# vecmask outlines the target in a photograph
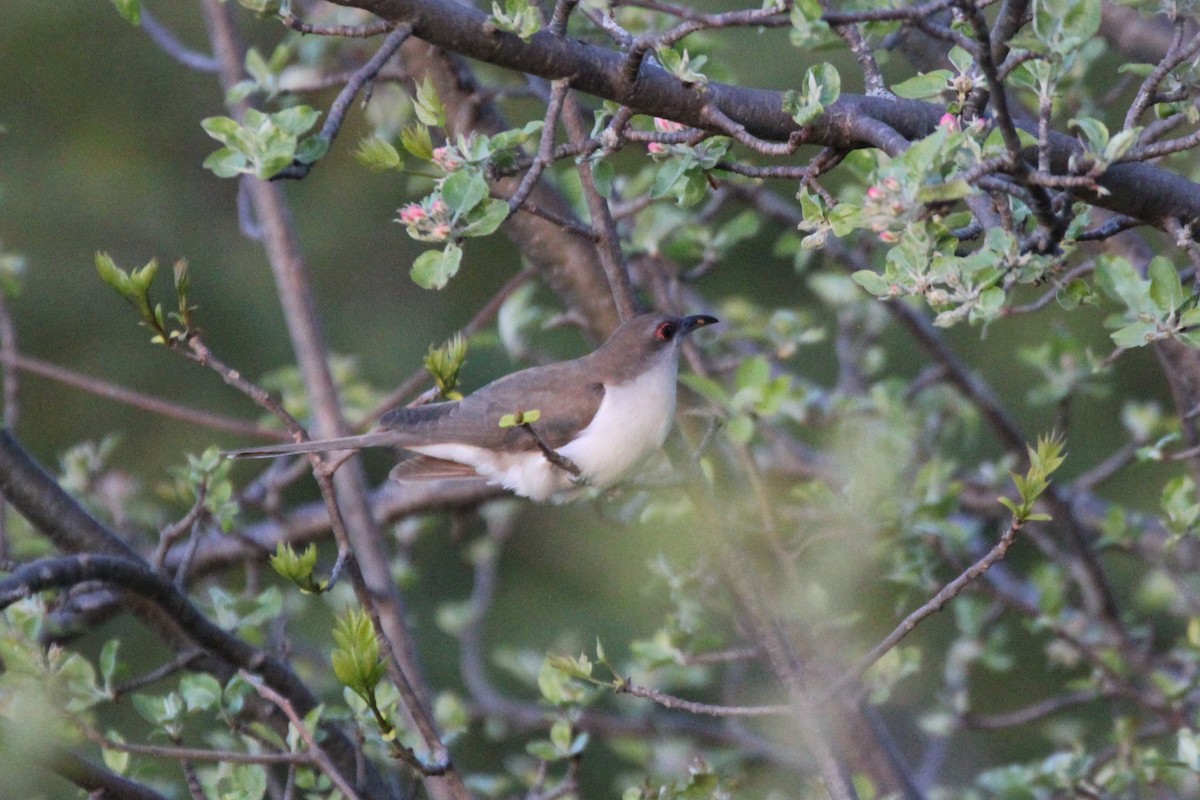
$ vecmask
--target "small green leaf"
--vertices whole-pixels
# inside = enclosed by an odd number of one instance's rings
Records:
[[[373,171],[402,170],[404,165],[403,160],[398,150],[390,143],[373,135],[362,138],[354,155],[359,163]]]
[[[1156,322],[1136,322],[1125,326],[1110,335],[1112,340],[1119,347],[1130,349],[1143,346],[1159,338]]]
[[[1173,314],[1183,303],[1186,298],[1178,271],[1169,260],[1161,256],[1155,256],[1148,265],[1148,273],[1150,280],[1149,293],[1152,300],[1162,314],[1167,315]]]
[[[128,22],[136,26],[140,26],[140,21],[141,4],[140,0],[112,0],[113,4],[120,15]]]
[[[890,293],[891,285],[887,279],[882,275],[871,270],[860,270],[853,273],[851,279],[869,293],[877,297],[887,297]]]
[[[466,237],[475,237],[491,235],[509,216],[511,209],[506,201],[494,198],[485,198],[472,212],[468,218],[469,222],[458,231],[459,235]]]
[[[475,169],[462,169],[452,173],[443,180],[441,187],[441,196],[453,215],[454,219],[464,216],[476,207],[488,194],[487,184],[481,172]]]
[[[331,662],[335,676],[339,681],[369,704],[373,704],[374,690],[386,671],[380,655],[379,644],[369,616],[362,610],[350,608],[338,620],[333,633],[336,645],[331,654]]]
[[[428,126],[418,123],[413,123],[403,128],[401,132],[401,143],[405,150],[415,157],[428,161],[432,159],[433,146],[430,132]]]
[[[918,100],[925,100],[939,95],[948,88],[949,82],[953,75],[949,70],[941,69],[915,76],[892,86],[891,89],[893,93],[902,98]]]
[[[410,273],[413,281],[423,288],[441,290],[448,282],[457,272],[461,264],[462,252],[461,248],[453,243],[448,243],[443,251],[432,250],[424,252],[414,260]]]
[[[427,74],[424,79],[417,87],[416,96],[413,101],[415,112],[420,122],[427,126],[445,126],[445,109],[430,79]]]
[[[307,138],[300,142],[295,152],[294,160],[302,164],[311,164],[321,159],[328,151],[331,141],[324,136],[318,135]]]

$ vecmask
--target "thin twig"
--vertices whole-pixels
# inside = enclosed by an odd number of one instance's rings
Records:
[[[313,734],[295,709],[290,700],[264,683],[260,677],[243,670],[240,674],[255,690],[260,695],[282,711],[298,734],[308,747],[308,755],[330,779],[344,797],[354,800],[361,800],[360,796],[351,783],[347,780],[318,743]]]
[[[157,18],[145,5],[140,5],[140,24],[153,43],[174,60],[188,69],[204,73],[217,73],[218,67],[216,59],[209,55],[188,48],[165,26]]]
[[[297,17],[285,8],[279,12],[279,18],[286,26],[300,33],[321,36],[357,38],[369,38],[383,34],[392,29],[393,25],[390,21],[382,20],[364,26],[338,25],[316,25],[308,23]]]
[[[847,673],[836,681],[830,689],[830,696],[836,696],[857,680],[885,654],[893,648],[926,618],[940,610],[968,585],[977,579],[995,563],[1004,557],[1024,523],[1021,519],[1015,517],[995,545],[982,557],[946,585],[924,604],[913,611],[890,633],[857,662]]]
[[[347,113],[361,89],[376,77],[389,59],[391,59],[412,33],[411,26],[401,24],[395,27],[375,53],[347,82],[331,106],[318,137],[331,146],[340,131]],[[276,178],[300,179],[308,175],[314,162],[309,163],[295,162],[291,166],[276,174]]]
[[[591,163],[584,158],[578,162],[578,171],[594,229],[600,234],[599,252],[619,318],[623,321],[632,318],[637,312],[637,304],[624,255],[607,200],[598,191],[594,178]],[[588,136],[581,118],[581,111],[573,95],[568,93],[564,102],[565,113],[563,119],[571,140],[577,144],[583,142]]]
[[[306,753],[262,753],[258,754],[224,750],[217,750],[169,745],[151,745],[116,741],[87,726],[79,725],[78,730],[88,739],[104,750],[169,759],[240,764],[270,765],[289,764],[315,764],[314,758]]]
[[[641,686],[623,679],[616,687],[615,691],[619,694],[626,694],[651,700],[666,708],[686,711],[690,713],[720,717],[753,717],[786,715],[794,709],[788,704],[761,706],[739,706],[717,705],[685,700],[649,687]]]
[[[277,440],[286,440],[286,435],[277,430],[238,420],[153,397],[19,353],[7,353],[0,349],[0,361],[23,371],[81,390],[99,397],[135,407],[145,411],[214,430],[232,433],[245,437]]]
[[[550,99],[544,119],[537,154],[520,183],[509,199],[510,213],[515,213],[529,196],[545,169],[553,162],[555,134],[565,98],[569,90],[569,80],[553,81]]]
[[[581,474],[580,468],[570,459],[562,455],[548,445],[536,431],[530,423],[523,423],[519,426],[529,433],[547,461],[553,465],[567,472],[574,478],[579,478]]]

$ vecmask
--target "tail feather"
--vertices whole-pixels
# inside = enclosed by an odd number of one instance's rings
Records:
[[[373,433],[295,443],[271,445],[223,451],[223,455],[229,458],[271,458],[293,454],[361,449],[367,447],[397,445],[401,437],[394,431],[379,431]]]

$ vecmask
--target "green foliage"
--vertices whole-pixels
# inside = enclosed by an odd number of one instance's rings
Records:
[[[251,78],[237,82],[227,93],[227,102],[232,103],[242,102],[255,93],[260,94],[268,100],[274,100],[281,91],[280,79],[284,70],[294,58],[298,39],[288,38],[274,48],[269,59],[265,59],[256,47],[248,47],[244,61],[245,71]]]
[[[725,156],[732,142],[727,137],[710,137],[697,145],[665,145],[661,152],[655,154],[655,159],[660,161],[650,193],[652,200],[672,196],[680,206],[692,206],[704,199],[708,194],[710,176]]]
[[[1195,293],[1184,291],[1178,271],[1165,257],[1155,256],[1148,265],[1148,281],[1139,276],[1128,260],[1121,257],[1105,257],[1098,259],[1095,280],[1098,287],[1112,300],[1124,306],[1124,311],[1106,319],[1107,327],[1117,329],[1111,336],[1114,343],[1123,348],[1139,347],[1159,339],[1174,338],[1192,346],[1200,346],[1200,338],[1194,328],[1200,324],[1200,310]]]
[[[802,81],[802,89],[798,91],[789,91],[784,94],[783,110],[791,115],[798,125],[808,125],[823,113],[825,107],[835,102],[841,94],[841,81],[839,73],[833,65],[826,63],[808,68]]]
[[[539,420],[541,416],[540,410],[536,409],[531,409],[502,415],[498,423],[500,428],[509,428],[533,423]]]
[[[376,688],[385,674],[385,669],[376,635],[369,616],[362,610],[349,608],[340,616],[333,633],[336,646],[331,655],[331,665],[338,681],[357,695],[376,711]]]
[[[423,361],[425,368],[434,380],[440,395],[448,399],[457,400],[462,399],[462,393],[458,391],[459,374],[466,360],[469,345],[463,336],[457,334],[437,348],[431,346]]]
[[[414,110],[420,122],[426,126],[444,126],[446,117],[445,107],[438,95],[430,77],[427,74],[416,88],[416,95],[413,99]]]
[[[796,0],[792,4],[790,19],[791,23],[790,40],[795,47],[808,50],[820,45],[828,43],[835,35],[829,25],[822,19],[823,9],[819,0]]]
[[[410,275],[415,283],[425,289],[442,289],[458,271],[462,260],[462,248],[451,241],[441,251],[433,250],[424,252],[415,259],[410,271]]]
[[[316,594],[324,591],[329,583],[325,580],[317,580],[313,577],[317,559],[317,547],[311,542],[302,553],[298,553],[288,544],[282,541],[277,543],[276,550],[270,559],[271,566],[277,574],[293,583],[303,592]]]
[[[391,143],[373,135],[362,138],[355,153],[356,159],[364,166],[374,171],[404,170],[404,162],[398,150]]]
[[[188,293],[190,280],[186,261],[180,260],[175,263],[173,273],[177,304],[177,311],[164,314],[161,304],[153,304],[150,298],[150,289],[158,270],[157,260],[153,259],[142,267],[133,269],[128,272],[122,271],[106,253],[98,252],[95,257],[96,267],[101,279],[135,308],[141,319],[140,323],[151,330],[153,343],[173,346],[190,334],[192,327],[192,312],[196,307],[190,304]],[[168,328],[168,319],[182,324],[182,328]]]
[[[219,177],[227,178],[245,174],[253,175],[263,180],[270,179],[294,163],[310,164],[320,159],[328,149],[329,141],[319,136],[307,138],[302,143],[300,138],[316,124],[321,112],[302,105],[269,114],[253,109],[247,110],[241,123],[231,118],[222,116],[208,117],[200,122],[208,135],[225,145],[205,159],[203,166]]]
[[[1036,447],[1026,448],[1030,465],[1025,475],[1010,473],[1018,494],[1017,501],[1004,496],[999,498],[1000,502],[1012,512],[1015,522],[1037,521],[1051,519],[1048,514],[1033,512],[1034,504],[1049,486],[1049,478],[1061,465],[1066,458],[1063,452],[1064,442],[1056,436],[1039,436]]]
[[[707,56],[703,55],[691,56],[686,48],[681,50],[671,47],[661,46],[655,49],[655,53],[662,67],[669,73],[673,75],[681,82],[689,86],[703,86],[707,84],[709,78],[699,71],[707,61]]]
[[[141,24],[141,4],[140,0],[112,0],[114,6],[120,15],[128,22],[136,26]]]
[[[235,495],[235,489],[229,478],[232,463],[222,455],[216,446],[207,448],[202,455],[186,454],[186,466],[173,468],[169,472],[174,484],[167,488],[167,492],[190,506],[202,497],[202,508],[223,532],[229,532],[238,520],[240,512],[240,506]]]
[[[527,0],[504,0],[503,7],[498,0],[493,0],[491,22],[499,30],[514,34],[523,40],[527,41],[542,28],[541,12],[537,5]]]

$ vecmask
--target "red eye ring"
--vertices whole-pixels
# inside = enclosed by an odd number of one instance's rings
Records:
[[[677,327],[673,322],[668,321],[659,324],[655,331],[655,338],[661,341],[670,341],[676,333]]]

